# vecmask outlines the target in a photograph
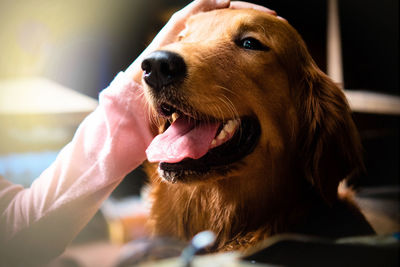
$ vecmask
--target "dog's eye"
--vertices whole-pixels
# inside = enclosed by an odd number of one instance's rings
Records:
[[[265,46],[259,41],[256,39],[251,37],[247,37],[238,41],[238,46],[239,46],[245,49],[252,50],[269,50],[269,48]]]

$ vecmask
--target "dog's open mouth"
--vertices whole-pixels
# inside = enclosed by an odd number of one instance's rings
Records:
[[[242,117],[238,119],[232,119],[223,121],[204,116],[197,116],[195,117],[172,106],[164,103],[160,106],[159,111],[161,116],[169,118],[164,132],[155,137],[146,152],[149,162],[159,162],[159,171],[161,176],[165,179],[174,182],[180,180],[184,181],[187,177],[202,176],[212,171],[216,171],[225,172],[229,170],[228,165],[240,160],[253,151],[256,145],[260,135],[260,127],[258,121],[250,117]]]

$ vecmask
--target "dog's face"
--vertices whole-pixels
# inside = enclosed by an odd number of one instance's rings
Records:
[[[167,181],[188,183],[224,179],[231,179],[244,176],[250,179],[267,180],[271,177],[289,177],[291,172],[302,172],[303,178],[307,178],[308,167],[304,166],[300,155],[296,154],[300,150],[314,150],[318,144],[311,140],[309,149],[304,135],[314,135],[320,126],[313,116],[328,116],[328,110],[323,114],[314,114],[319,104],[309,99],[316,89],[303,89],[310,86],[310,77],[323,75],[315,66],[300,37],[289,24],[273,16],[255,10],[233,10],[225,9],[196,15],[190,19],[177,41],[151,54],[143,62],[145,94],[157,117],[161,118],[162,123],[161,132],[166,132],[157,137],[147,151],[150,160],[159,162],[159,175]],[[335,94],[339,94],[339,102],[343,102],[344,112],[349,113],[346,104],[338,88],[334,88]]]

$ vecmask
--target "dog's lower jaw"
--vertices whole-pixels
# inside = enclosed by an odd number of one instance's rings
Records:
[[[225,166],[217,168],[205,168],[200,171],[188,170],[173,170],[169,171],[160,168],[160,164],[158,165],[157,172],[159,176],[162,180],[167,183],[177,184],[177,183],[189,185],[196,185],[211,182],[215,182],[224,179],[229,179],[230,174],[234,174],[238,166],[245,164],[242,162],[237,162],[228,166],[230,167]]]
[[[169,182],[173,184],[180,182],[183,183],[194,182],[204,180],[207,180],[203,178],[209,176],[210,172],[208,169],[208,171],[204,171],[200,174],[196,172],[191,170],[187,170],[171,171],[161,169],[159,165],[157,171],[158,173],[161,179],[162,179],[166,182]]]

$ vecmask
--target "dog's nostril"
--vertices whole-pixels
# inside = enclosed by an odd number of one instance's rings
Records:
[[[146,74],[150,73],[151,71],[151,64],[149,60],[146,59],[142,61],[141,67],[142,69],[145,73]]]
[[[144,72],[144,81],[154,89],[159,90],[166,86],[183,80],[186,75],[186,65],[183,59],[179,54],[167,51],[155,51],[148,56],[142,63],[141,66]]]

